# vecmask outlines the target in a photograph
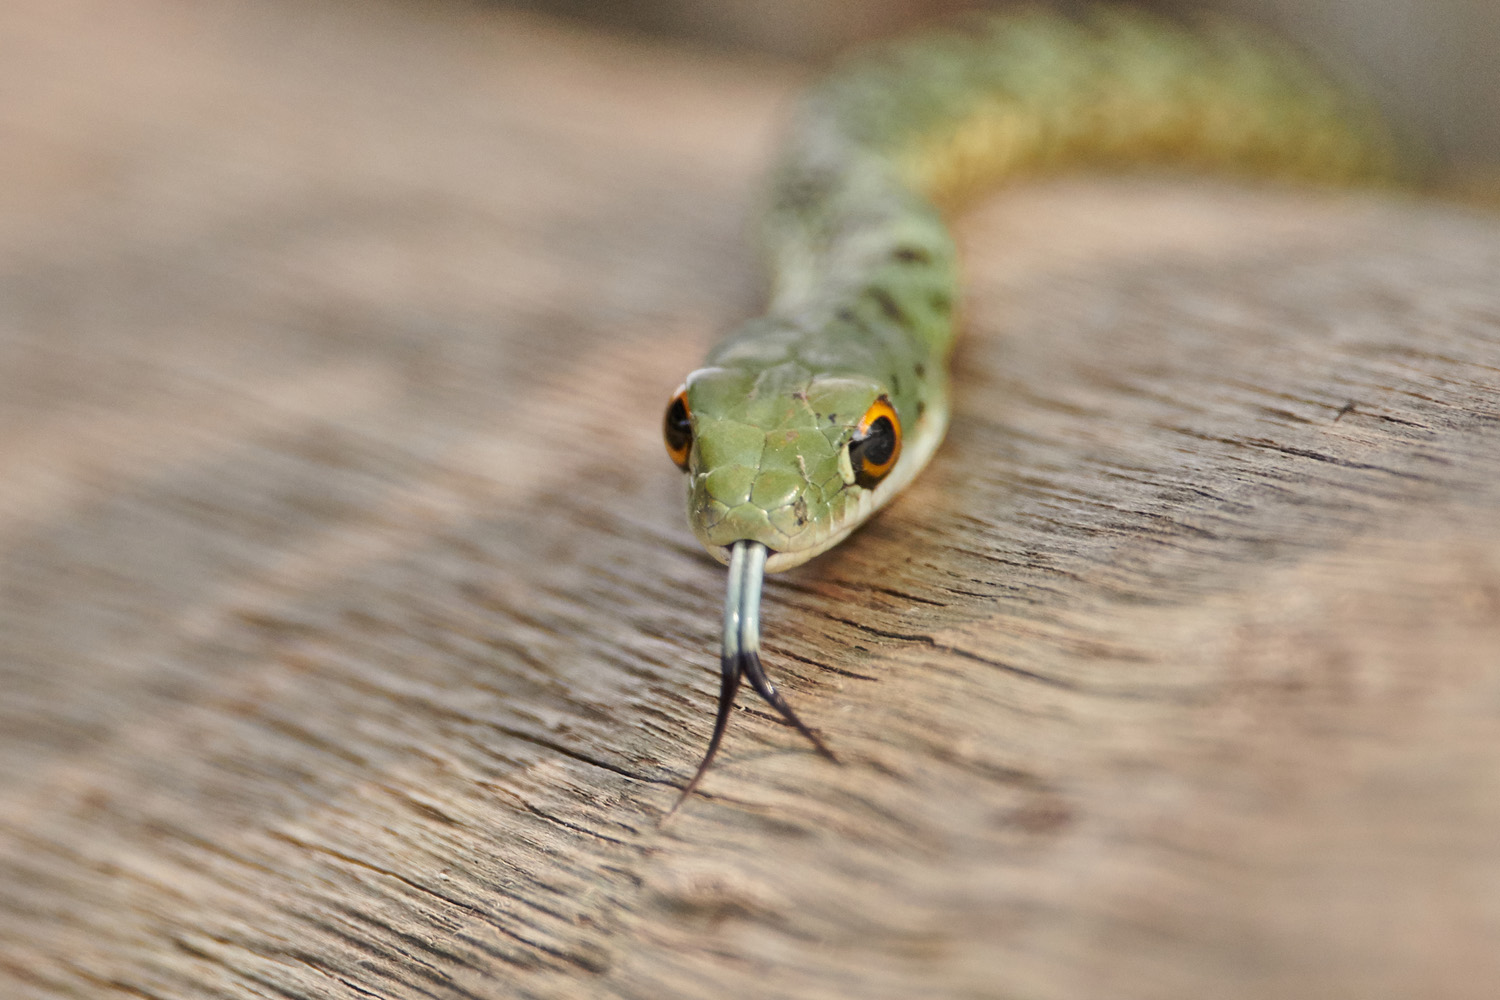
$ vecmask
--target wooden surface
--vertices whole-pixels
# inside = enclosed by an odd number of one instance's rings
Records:
[[[753,308],[757,287],[741,226],[776,114],[799,74],[775,63],[712,60],[464,6],[16,0],[0,11],[0,989],[4,997],[1491,997],[1500,969],[1500,222],[1459,208],[1385,196],[1263,190],[1170,179],[1070,180],[1008,192],[963,224],[971,286],[952,437],[914,490],[844,548],[767,586],[768,667],[847,763],[835,768],[748,698],[704,790],[665,828],[659,822],[703,750],[711,724],[722,569],[696,549],[657,433],[664,400],[716,333]]]

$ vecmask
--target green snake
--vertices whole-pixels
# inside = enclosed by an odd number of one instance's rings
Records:
[[[760,233],[772,284],[766,311],[725,338],[672,397],[665,416],[666,450],[686,475],[690,526],[709,553],[729,566],[716,723],[705,756],[676,804],[697,788],[719,748],[742,677],[831,760],[835,757],[770,683],[760,662],[758,617],[763,574],[792,568],[839,543],[915,477],[936,451],[950,418],[947,360],[955,336],[956,250],[944,219],[975,194],[1011,177],[1071,167],[1172,164],[1335,183],[1377,177],[1391,169],[1390,145],[1375,116],[1281,44],[1219,21],[1188,27],[1139,14],[1105,11],[1079,22],[1040,13],[996,18],[856,55],[807,93],[795,109],[785,145],[771,175]]]

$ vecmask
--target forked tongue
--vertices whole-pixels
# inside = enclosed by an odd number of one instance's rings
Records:
[[[723,622],[721,662],[721,685],[714,730],[706,753],[696,772],[669,813],[669,818],[693,792],[709,768],[720,746],[736,694],[743,679],[748,679],[752,687],[792,725],[808,739],[823,756],[836,763],[837,759],[815,733],[803,724],[766,676],[759,654],[759,613],[764,572],[769,550],[760,543],[742,540],[732,545]]]

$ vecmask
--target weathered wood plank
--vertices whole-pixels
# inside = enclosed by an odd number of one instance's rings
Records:
[[[695,550],[656,431],[665,396],[713,335],[755,302],[741,223],[788,73],[594,38],[503,13],[364,4],[129,7],[79,0],[8,4],[0,33],[33,59],[1,59],[0,164],[0,773],[0,983],[6,996],[292,997],[689,996],[1484,996],[1497,975],[1500,777],[1500,223],[1423,201],[1155,180],[1070,181],[1002,195],[964,225],[972,290],[953,437],[915,490],[840,552],[768,585],[770,668],[848,763],[830,766],[752,702],[741,707],[720,764],[672,825],[658,825],[708,737],[721,570]]]

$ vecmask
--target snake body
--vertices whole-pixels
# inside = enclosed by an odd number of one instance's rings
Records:
[[[716,752],[741,675],[831,757],[767,681],[758,658],[759,574],[793,567],[836,544],[911,481],[935,452],[949,421],[947,358],[956,335],[957,256],[945,219],[975,194],[1016,176],[1081,166],[1174,165],[1337,183],[1383,176],[1392,168],[1391,146],[1375,116],[1282,44],[1222,22],[1187,27],[1145,15],[1105,11],[1079,22],[1041,14],[1002,17],[870,51],[847,61],[801,98],[771,178],[760,230],[772,286],[764,315],[743,325],[712,350],[668,406],[667,450],[687,473],[689,521],[706,550],[731,568],[718,718],[708,752],[682,798],[695,788]]]

